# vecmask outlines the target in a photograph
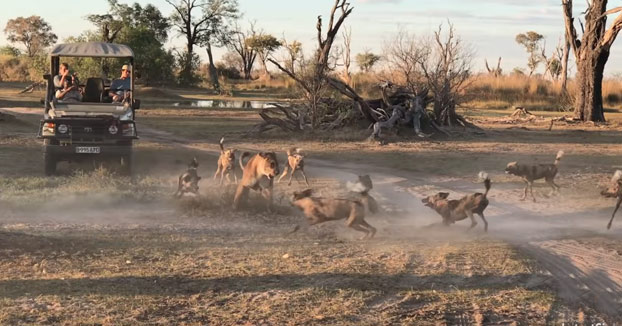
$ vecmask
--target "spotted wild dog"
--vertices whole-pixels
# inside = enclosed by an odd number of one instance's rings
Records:
[[[553,181],[558,171],[559,162],[560,162],[564,154],[564,152],[560,150],[557,154],[553,164],[521,164],[517,162],[511,162],[506,165],[505,173],[506,173],[522,177],[524,182],[526,183],[523,196],[520,200],[525,200],[529,188],[534,203],[536,200],[533,194],[533,181],[544,178],[547,184],[551,186],[554,192],[559,191],[560,187]]]
[[[357,200],[361,201],[370,213],[374,214],[379,211],[379,207],[377,202],[374,197],[368,193],[373,189],[373,184],[370,175],[359,175],[356,182],[346,182],[346,188],[352,192],[358,195]]]
[[[243,173],[242,179],[237,187],[233,203],[233,208],[237,209],[241,203],[247,202],[249,190],[253,190],[260,191],[264,197],[268,200],[268,210],[270,210],[272,205],[272,195],[274,178],[279,174],[279,167],[275,152],[261,152],[256,154],[250,158],[246,165],[243,162],[244,158],[252,154],[245,152],[239,157],[239,163]]]
[[[296,171],[300,171],[302,175],[307,186],[309,185],[306,175],[304,171],[304,160],[305,156],[301,148],[291,148],[286,151],[287,155],[287,163],[283,170],[283,172],[277,182],[281,183],[280,182],[287,174],[289,169],[291,169],[291,172],[289,180],[288,185],[291,185],[292,179]]]
[[[426,206],[435,210],[442,218],[442,223],[447,226],[463,219],[470,218],[471,222],[470,230],[477,225],[473,214],[479,215],[484,223],[485,233],[488,229],[488,223],[484,216],[484,211],[489,203],[487,195],[491,187],[491,181],[486,173],[480,172],[479,177],[484,179],[485,193],[476,193],[467,195],[458,200],[448,200],[449,193],[445,192],[440,192],[435,195],[427,197],[421,200]]]
[[[600,195],[611,198],[617,198],[616,204],[610,220],[607,225],[607,229],[610,229],[616,213],[620,206],[622,202],[622,170],[617,170],[611,180],[610,185],[607,189],[602,191]]]
[[[221,151],[218,161],[218,166],[216,171],[214,175],[215,180],[220,172],[220,183],[221,185],[226,174],[227,182],[229,183],[231,182],[230,175],[232,174],[236,184],[237,182],[237,176],[235,172],[235,157],[236,149],[224,149],[224,137],[222,137],[219,143]]]
[[[377,230],[365,221],[365,205],[360,201],[356,200],[333,198],[312,197],[313,189],[307,189],[301,192],[293,192],[292,205],[300,209],[308,219],[309,226],[329,221],[346,219],[346,226],[366,234],[360,239],[369,239],[374,237]],[[291,233],[296,232],[300,227],[298,224]]]
[[[175,192],[175,197],[179,198],[187,193],[197,195],[199,190],[198,183],[202,178],[197,174],[197,169],[199,164],[195,156],[189,164],[187,170],[179,177],[178,184],[178,189],[176,193]]]

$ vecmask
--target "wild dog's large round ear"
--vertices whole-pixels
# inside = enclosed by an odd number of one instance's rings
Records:
[[[197,177],[197,181],[202,179],[202,177],[198,176]]]
[[[440,192],[438,193],[439,197],[441,197],[443,199],[447,199],[449,195],[449,193],[447,192]]]

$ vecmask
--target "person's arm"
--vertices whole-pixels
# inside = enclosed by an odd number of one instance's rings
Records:
[[[69,89],[64,89],[62,90],[58,90],[56,93],[56,97],[58,100],[62,100],[66,94],[71,90]]]
[[[109,90],[109,96],[112,97],[116,96],[117,95],[116,92],[117,91],[116,88],[118,88],[117,83],[118,83],[116,79],[111,82]]]
[[[54,87],[57,88],[62,88],[62,85],[65,77],[64,75],[59,77],[59,75],[55,75],[57,76],[54,76],[54,81],[53,79]]]

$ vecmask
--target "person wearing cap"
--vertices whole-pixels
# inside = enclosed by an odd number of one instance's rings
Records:
[[[113,80],[110,86],[109,96],[112,97],[113,102],[122,102],[125,96],[125,91],[131,91],[131,80],[130,76],[131,72],[131,66],[127,65],[123,65],[121,71],[121,78]]]

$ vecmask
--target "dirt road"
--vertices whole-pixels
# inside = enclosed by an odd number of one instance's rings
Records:
[[[464,229],[466,237],[500,239],[513,245],[533,259],[555,279],[560,296],[569,303],[583,303],[608,316],[611,321],[622,321],[622,247],[618,244],[622,234],[621,222],[607,233],[605,227],[609,212],[582,210],[579,205],[574,206],[570,203],[564,203],[563,192],[559,197],[549,198],[536,203],[517,201],[516,190],[494,184],[490,195],[491,204],[487,210],[487,217],[490,225],[489,234],[483,234],[481,222],[475,230],[466,233],[467,221],[452,225],[451,229]],[[370,174],[375,183],[374,195],[380,200],[386,211],[402,216],[397,225],[383,225],[393,232],[399,232],[405,224],[408,230],[425,230],[426,226],[440,222],[437,214],[421,204],[420,198],[440,190],[452,191],[451,198],[458,198],[465,193],[484,190],[474,177],[472,183],[461,180],[437,178],[376,166],[308,159],[307,170],[310,177],[334,178],[343,182],[355,179],[357,174]],[[153,142],[185,147],[194,150],[199,150],[216,156],[218,152],[216,145],[204,145],[161,131],[141,126],[141,138]],[[398,297],[390,295],[377,300],[374,304],[380,309],[398,301]],[[12,112],[40,114],[39,110],[16,109]],[[403,282],[415,279],[415,275],[402,275]],[[409,260],[409,265],[414,263],[414,258]]]

